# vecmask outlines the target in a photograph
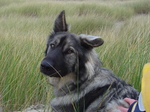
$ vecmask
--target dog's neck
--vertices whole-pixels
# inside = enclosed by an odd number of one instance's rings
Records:
[[[68,74],[62,77],[49,77],[49,81],[50,83],[54,88],[54,95],[57,96],[62,96],[66,94],[69,94],[67,93],[71,91],[73,86],[75,85],[76,81],[76,75],[72,73],[71,73],[69,74]]]
[[[84,88],[85,83],[89,81],[93,78],[92,76],[88,77],[79,77],[81,78],[80,80],[76,77],[78,76],[72,73],[71,73],[69,74],[68,74],[60,78],[58,77],[49,77],[49,81],[50,83],[54,88],[54,95],[57,97],[64,96],[68,94],[72,94],[71,93],[79,91],[81,88]],[[92,72],[94,73],[93,76],[94,76],[99,73]],[[89,75],[87,72],[86,76],[90,76]],[[96,66],[95,69],[100,68]],[[97,71],[101,72],[98,70],[97,70]]]

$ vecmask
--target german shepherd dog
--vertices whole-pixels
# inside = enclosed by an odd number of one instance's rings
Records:
[[[96,47],[101,46],[104,42],[100,37],[96,36],[89,35],[83,34],[77,35],[69,32],[65,17],[65,11],[61,11],[56,19],[54,24],[53,31],[49,37],[47,43],[47,47],[45,53],[45,58],[42,60],[40,69],[42,73],[48,76],[50,83],[54,88],[54,92],[55,98],[51,101],[50,105],[53,112],[120,112],[116,106],[121,105],[125,107],[130,106],[122,99],[126,97],[130,98],[137,99],[139,94],[136,90],[124,81],[119,78],[111,71],[107,69],[101,67],[101,64],[95,51],[93,48]]]

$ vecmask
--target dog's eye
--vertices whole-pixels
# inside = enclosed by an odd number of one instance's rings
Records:
[[[67,54],[75,53],[74,52],[74,50],[70,48],[67,50]]]
[[[56,46],[54,44],[50,44],[50,47],[53,48]]]

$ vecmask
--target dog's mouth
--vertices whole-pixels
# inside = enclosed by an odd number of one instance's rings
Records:
[[[61,70],[57,70],[52,68],[45,68],[41,66],[40,68],[40,72],[47,76],[52,77],[62,77],[60,71],[61,73]]]

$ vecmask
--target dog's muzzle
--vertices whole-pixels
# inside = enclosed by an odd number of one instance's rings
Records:
[[[56,70],[53,66],[53,64],[45,60],[44,59],[41,63],[40,70],[42,73],[51,77],[59,77],[58,73],[59,75],[59,71]]]

